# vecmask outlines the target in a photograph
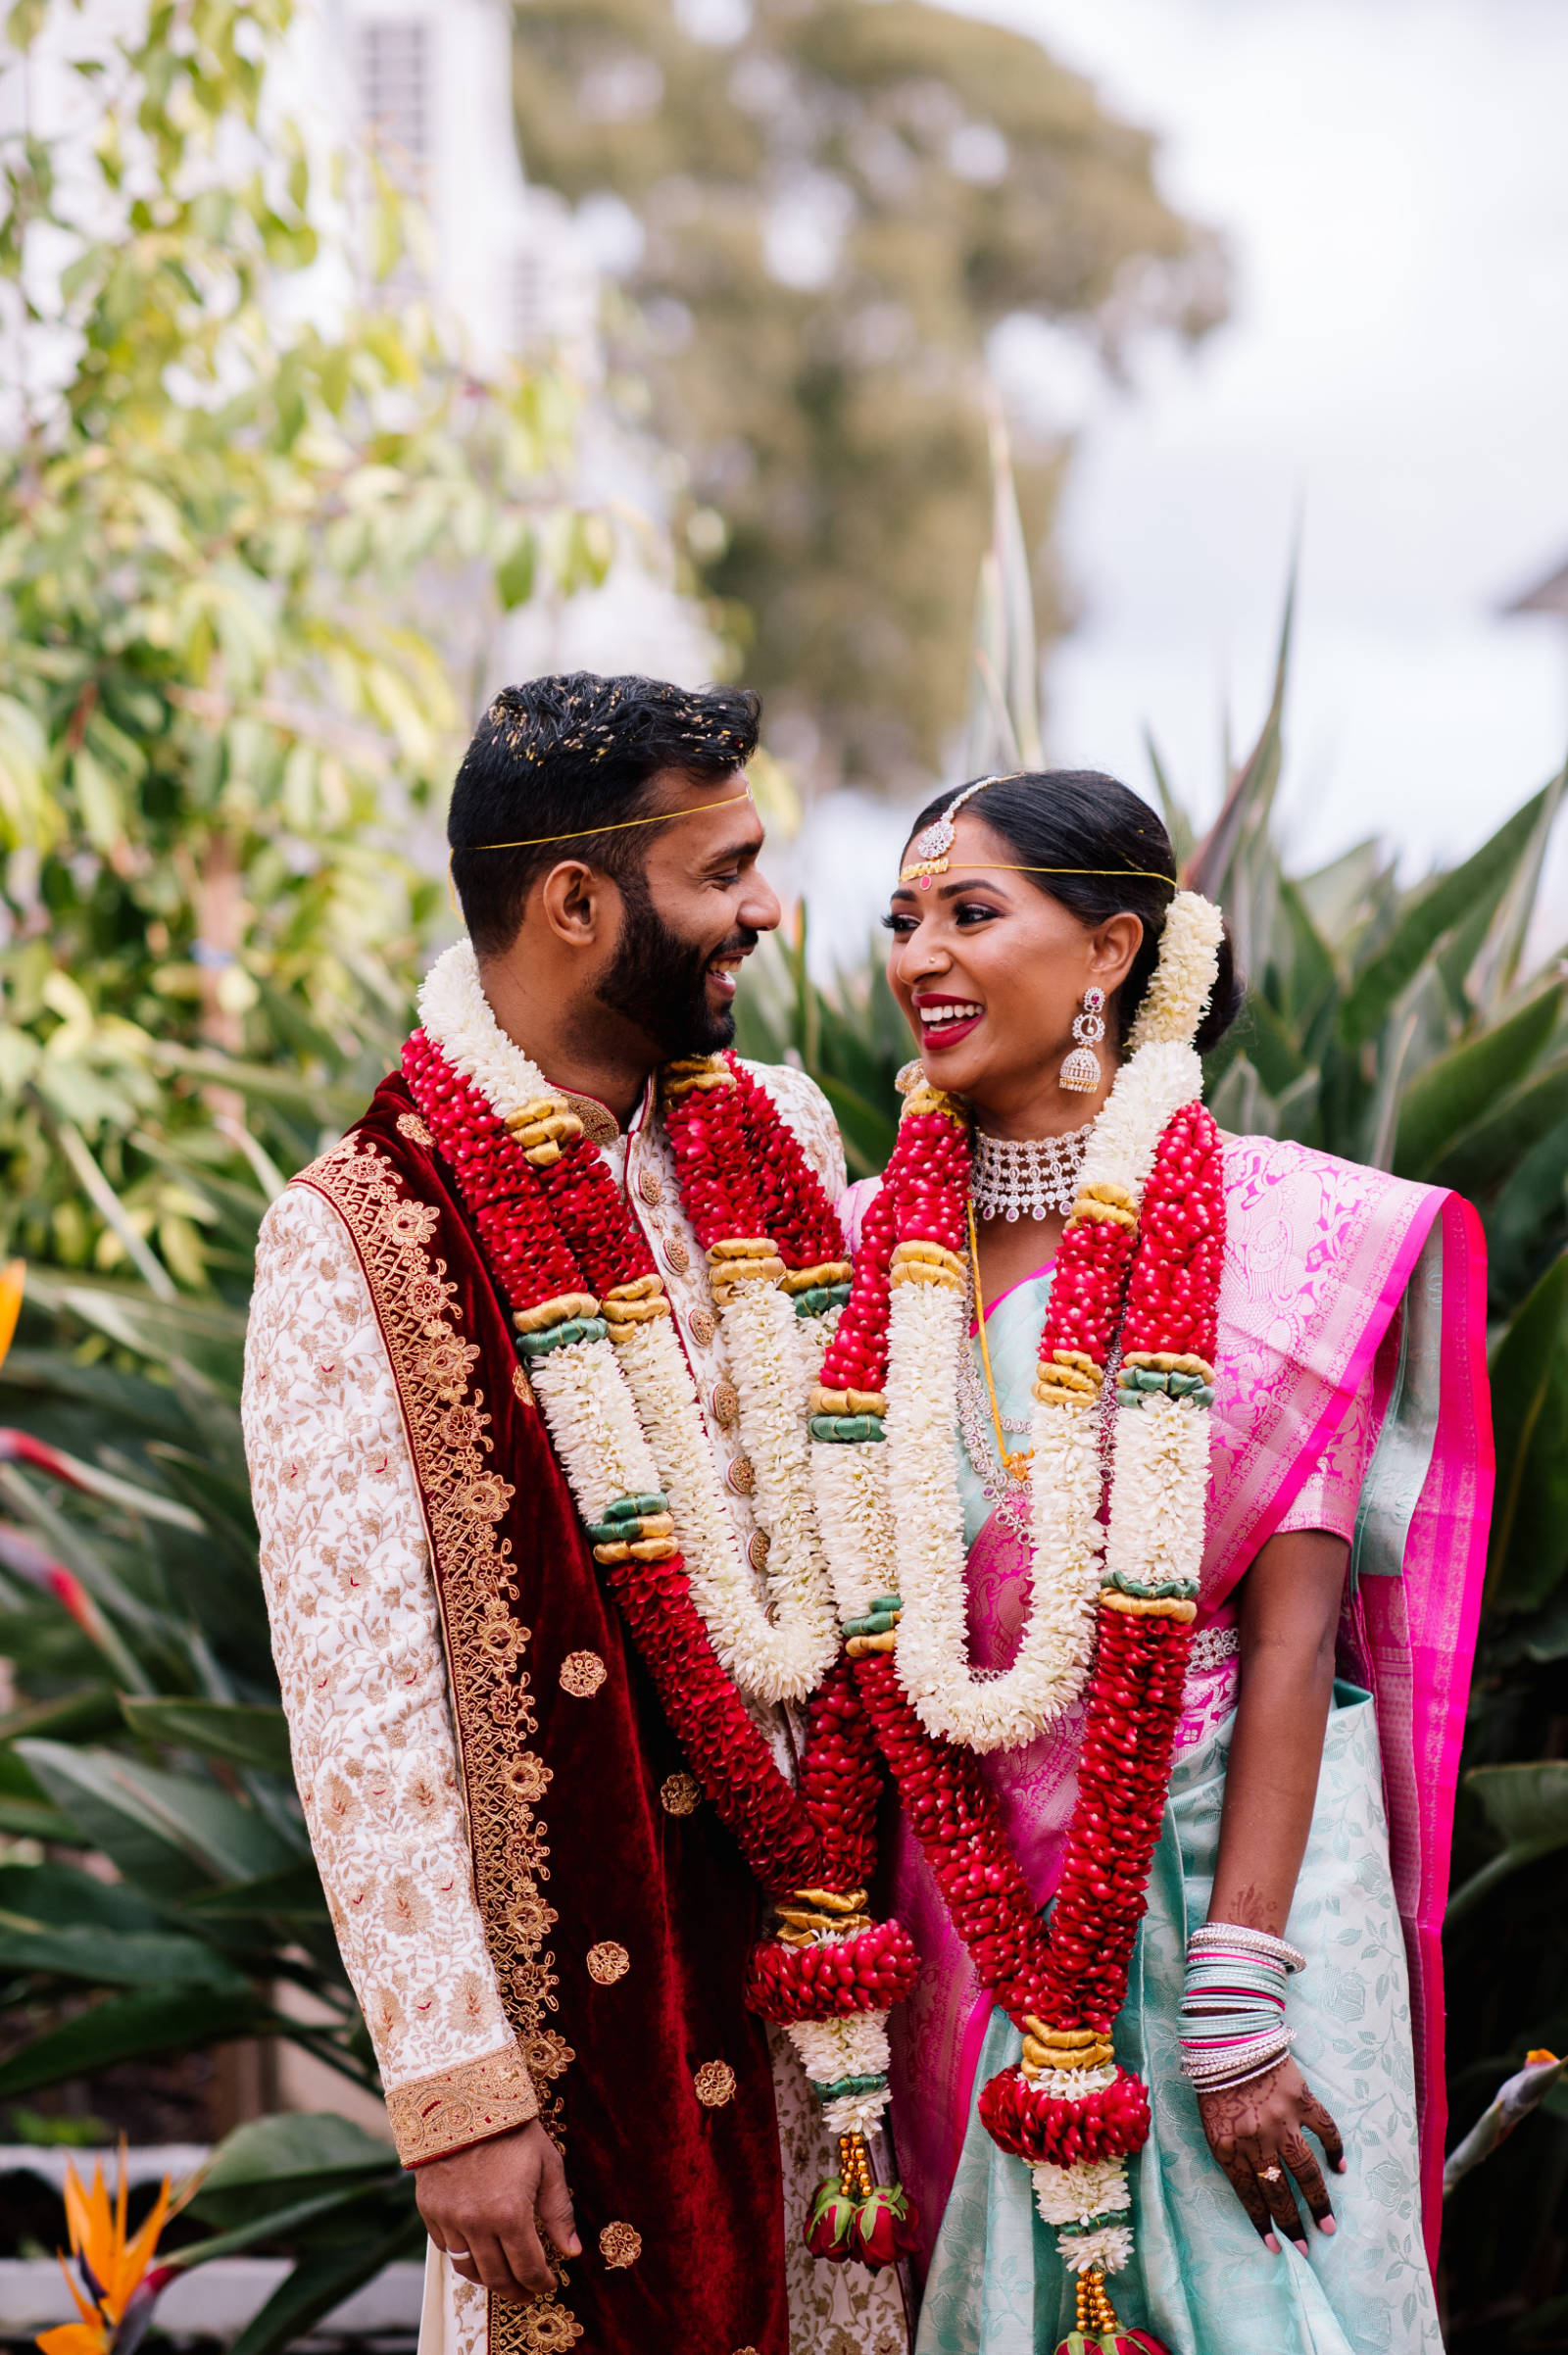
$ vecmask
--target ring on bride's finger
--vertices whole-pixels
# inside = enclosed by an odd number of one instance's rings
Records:
[[[1272,2183],[1280,2181],[1282,2176],[1282,2169],[1276,2164],[1272,2164],[1267,2169],[1259,2171],[1258,2180],[1266,2183]]]
[[[471,2252],[466,2248],[461,2249],[449,2249],[445,2251],[450,2260],[454,2263],[471,2262]]]

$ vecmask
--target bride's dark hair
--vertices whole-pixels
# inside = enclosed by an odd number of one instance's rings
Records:
[[[1095,927],[1123,910],[1140,916],[1144,937],[1133,964],[1111,1003],[1118,1042],[1126,1036],[1152,977],[1167,910],[1176,889],[1176,860],[1167,831],[1156,812],[1122,783],[1097,771],[1021,772],[990,783],[963,810],[993,829],[1021,868],[1112,869],[1112,873],[1058,872],[1030,874],[1027,879],[1084,923]],[[1241,1009],[1246,992],[1227,934],[1220,946],[1217,978],[1210,1006],[1195,1041],[1204,1055],[1218,1043]],[[913,821],[911,840],[945,812],[958,789],[948,789],[929,803]]]

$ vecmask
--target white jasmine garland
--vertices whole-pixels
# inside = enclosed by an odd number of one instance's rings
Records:
[[[968,1663],[962,1513],[955,1452],[957,1354],[965,1345],[965,1298],[954,1288],[908,1283],[895,1288],[890,1310],[888,1445],[892,1489],[900,1503],[895,1526],[898,1594],[903,1605],[897,1645],[900,1680],[926,1731],[984,1752],[1027,1742],[1063,1714],[1081,1692],[1091,1650],[1098,1573],[1099,1463],[1093,1419],[1069,1407],[1041,1409],[1063,1426],[1046,1431],[1046,1477],[1039,1481],[1047,1537],[1037,1547],[1031,1607],[1013,1664],[1000,1675],[977,1677]]]
[[[879,2076],[885,2080],[890,2063],[886,2010],[789,2024],[786,2032],[811,2082],[820,2086],[849,2078]],[[862,2093],[840,2095],[823,2105],[823,2122],[830,2134],[874,2133],[888,2105],[891,2091],[886,2083]]]
[[[890,2103],[890,2089],[885,2085],[863,2094],[839,2096],[822,2106],[823,2127],[834,2137],[850,2132],[868,2135],[875,2133]]]
[[[1210,1432],[1209,1412],[1190,1397],[1179,1398],[1158,1392],[1142,1394],[1138,1405],[1118,1407],[1114,1441],[1112,1509],[1105,1560],[1106,1578],[1116,1573],[1150,1589],[1175,1581],[1197,1582],[1203,1551]]]
[[[1219,908],[1194,892],[1178,892],[1169,907],[1160,939],[1158,962],[1129,1035],[1128,1048],[1133,1055],[1153,1042],[1191,1043],[1206,1011],[1214,989],[1223,921]]]
[[[806,1699],[838,1653],[839,1631],[825,1566],[798,1544],[769,1548],[767,1587],[775,1617],[764,1611],[727,1511],[690,1372],[669,1318],[661,1317],[640,1325],[618,1352],[660,1473],[658,1485],[668,1499],[693,1596],[723,1667],[742,1691],[761,1700]],[[777,1398],[769,1401],[767,1443],[760,1446],[757,1422],[742,1411],[742,1430],[758,1473],[760,1504],[764,1499],[763,1460],[772,1466],[779,1446],[776,1425],[793,1418],[800,1435],[798,1483],[786,1495],[784,1512],[815,1537],[807,1474],[804,1401],[793,1340]],[[796,1321],[786,1296],[761,1284],[747,1288],[766,1292]],[[769,1509],[776,1509],[777,1479],[766,1493]]]
[[[791,2025],[787,2032],[808,2077],[816,2084],[832,2084],[844,2078],[888,2073],[890,2058],[886,2011],[875,2010],[841,2015],[818,2021],[803,2021]]]
[[[473,1084],[501,1120],[524,1104],[557,1093],[532,1061],[499,1026],[484,993],[472,945],[466,939],[446,950],[434,962],[419,990],[417,1003],[421,1026],[456,1070]]]
[[[529,1375],[544,1413],[552,1442],[585,1523],[602,1521],[609,1505],[621,1496],[646,1494],[659,1488],[658,1470],[611,1345],[607,1339],[562,1346],[533,1360]]]
[[[1078,2161],[1064,2167],[1048,2162],[1033,2164],[1031,2171],[1037,2206],[1044,2221],[1054,2228],[1079,2228],[1098,2215],[1115,2214],[1130,2207],[1131,2193],[1125,2161],[1120,2157]]]
[[[1125,2269],[1132,2260],[1135,2236],[1130,2226],[1111,2225],[1087,2233],[1065,2232],[1058,2235],[1057,2250],[1065,2267],[1070,2273],[1081,2274],[1098,2269],[1108,2275]]]
[[[1076,2102],[1081,2101],[1094,2092],[1109,2086],[1115,2080],[1117,2072],[1114,2063],[1107,2063],[1092,2069],[1041,2069],[1028,2082],[1056,2098]]]
[[[765,1697],[804,1700],[821,1680],[837,1655],[841,1641],[831,1583],[813,1509],[802,1360],[793,1300],[776,1285],[756,1280],[741,1283],[720,1312],[731,1375],[739,1397],[741,1425],[755,1478],[754,1514],[769,1538],[766,1577],[775,1648],[788,1656],[791,1680]]]
[[[851,1444],[812,1441],[811,1471],[818,1525],[823,1534],[832,1574],[836,1604],[841,1622],[865,1617],[873,1598],[897,1592],[898,1568],[890,1489],[890,1449],[885,1443]]]

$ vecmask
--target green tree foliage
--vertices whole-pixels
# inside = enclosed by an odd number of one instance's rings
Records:
[[[692,37],[701,12],[662,0],[518,0],[514,86],[528,172],[577,201],[610,191],[634,207],[647,233],[617,339],[628,380],[650,390],[656,430],[684,457],[694,502],[687,538],[698,574],[736,619],[756,623],[744,668],[779,711],[806,711],[846,771],[886,783],[935,760],[963,710],[972,586],[985,536],[986,465],[979,364],[987,331],[1013,313],[1071,324],[1113,363],[1132,331],[1157,323],[1196,335],[1219,316],[1223,272],[1214,241],[1171,211],[1154,186],[1152,141],[1103,110],[1086,84],[1021,35],[913,0],[756,0],[745,35],[727,46]],[[1025,482],[1034,539],[1044,538],[1059,482],[1061,451],[1041,452]]]
[[[290,16],[290,0],[156,0],[140,30],[110,51],[88,18],[56,0],[12,14],[12,41],[36,41],[36,72],[12,63],[10,101],[66,77],[89,89],[94,128],[51,137],[24,114],[0,148],[0,1226],[28,1255],[107,1268],[132,1261],[153,1284],[200,1285],[213,1267],[242,1272],[221,1242],[223,1191],[287,1148],[264,1111],[240,1134],[238,1100],[201,1092],[218,1051],[328,1081],[355,1062],[368,1019],[395,1019],[438,888],[393,849],[449,775],[462,711],[440,615],[444,578],[471,652],[475,620],[522,598],[538,571],[569,588],[604,571],[604,523],[563,504],[574,397],[549,370],[477,380],[427,306],[390,297],[411,221],[373,163],[313,159],[268,96],[268,60]],[[321,254],[318,214],[337,222],[333,250]]]

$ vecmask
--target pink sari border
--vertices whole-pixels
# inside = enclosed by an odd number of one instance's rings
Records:
[[[1304,1427],[1293,1461],[1273,1492],[1268,1505],[1247,1529],[1244,1541],[1234,1542],[1222,1568],[1205,1571],[1198,1624],[1207,1625],[1216,1617],[1249,1566],[1287,1516],[1372,1366],[1446,1197],[1431,1189],[1411,1190],[1410,1213],[1370,1313],[1361,1327],[1336,1385],[1322,1387],[1314,1420]]]

